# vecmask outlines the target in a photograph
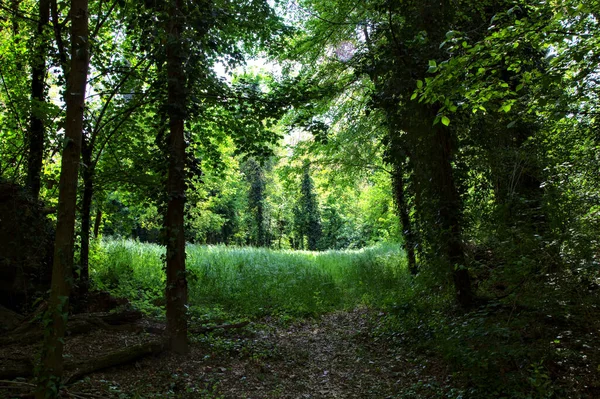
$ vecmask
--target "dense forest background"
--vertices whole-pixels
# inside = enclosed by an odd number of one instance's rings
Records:
[[[440,394],[481,397],[592,397],[599,392],[597,329],[600,250],[600,128],[598,124],[600,5],[598,1],[320,0],[168,0],[13,0],[0,3],[0,267],[2,308],[31,316],[44,332],[35,383],[37,398],[60,396],[64,342],[69,317],[100,289],[125,297],[147,316],[166,322],[163,347],[180,354],[189,353],[189,325],[199,314],[220,313],[219,317],[312,316],[363,305],[387,315],[374,330],[379,338],[401,346],[423,341],[458,377],[432,390]],[[249,263],[272,271],[245,270]],[[267,293],[244,296],[261,286]]]

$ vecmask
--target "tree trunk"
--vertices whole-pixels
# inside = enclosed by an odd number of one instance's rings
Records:
[[[169,15],[167,47],[168,91],[168,106],[170,133],[168,145],[168,202],[166,220],[166,245],[167,249],[166,260],[167,277],[166,302],[167,329],[170,349],[177,353],[184,353],[188,352],[187,331],[187,285],[185,259],[184,213],[185,197],[185,155],[184,120],[186,112],[185,87],[185,78],[183,70],[183,49],[181,44],[182,16],[182,0],[172,0],[169,5]]]
[[[405,117],[405,125],[401,128],[408,133],[407,140],[411,149],[411,162],[413,162],[415,202],[419,216],[419,223],[423,225],[423,234],[427,236],[425,244],[430,245],[425,254],[433,262],[439,259],[443,272],[451,276],[455,290],[457,302],[463,307],[468,308],[473,304],[474,298],[469,274],[467,268],[462,239],[462,202],[456,186],[452,165],[454,153],[452,131],[447,127],[433,124],[437,111],[435,107],[416,104],[410,110],[410,117]]]
[[[438,170],[434,173],[438,177],[437,186],[440,195],[439,206],[439,218],[440,226],[447,238],[442,244],[443,251],[450,266],[456,293],[456,299],[462,307],[468,308],[473,304],[474,298],[462,243],[462,206],[460,197],[455,183],[452,166],[453,149],[451,133],[449,129],[444,127],[439,127],[434,130],[438,156]]]
[[[96,211],[96,215],[94,223],[93,233],[95,239],[98,238],[99,234],[100,227],[102,219],[102,210],[99,204],[98,207]]]
[[[395,199],[398,215],[400,219],[402,235],[404,244],[403,246],[407,255],[408,267],[411,274],[415,276],[418,272],[416,263],[415,250],[415,243],[413,231],[408,210],[408,206],[405,193],[404,182],[404,172],[402,167],[397,164],[402,161],[396,158],[392,178]]]
[[[93,184],[93,180],[94,172],[91,159],[92,153],[89,143],[84,139],[82,149],[82,154],[83,172],[82,174],[84,187],[81,214],[80,270],[79,281],[79,294],[86,294],[89,290],[89,248],[91,221],[91,207],[94,189]]]
[[[68,314],[68,301],[72,283],[74,248],[74,231],[79,163],[80,159],[86,84],[89,61],[88,50],[88,0],[72,0],[70,13],[71,17],[71,56],[69,76],[66,93],[66,105],[65,136],[62,158],[57,221],[51,289],[48,310],[45,316],[46,327],[41,356],[41,366],[39,371],[36,398],[54,398],[58,396],[60,381],[63,371],[63,342]]]
[[[45,100],[46,60],[47,44],[44,32],[49,23],[50,5],[50,0],[40,0],[39,5],[39,17],[36,35],[34,39],[35,50],[32,68],[31,101],[31,108],[28,161],[27,174],[27,186],[31,194],[36,201],[39,197],[40,187],[40,178],[43,160],[44,142],[44,120],[40,109]]]

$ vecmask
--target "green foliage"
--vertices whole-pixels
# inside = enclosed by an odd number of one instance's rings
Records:
[[[313,190],[313,183],[310,174],[310,167],[307,163],[303,169],[299,197],[294,213],[294,227],[296,238],[298,248],[303,249],[305,248],[312,251],[317,250],[322,236],[321,220],[318,201],[317,203],[316,195]]]
[[[189,292],[192,314],[199,316],[204,315],[210,319],[225,316],[258,317],[265,315],[285,315],[298,316],[315,315],[336,309],[351,308],[361,304],[383,306],[409,294],[410,286],[402,254],[397,245],[384,245],[356,251],[330,251],[322,252],[280,251],[243,247],[207,246],[187,245],[187,268],[189,272]],[[90,275],[96,287],[130,299],[138,307],[153,314],[160,313],[160,305],[163,297],[164,275],[161,259],[165,249],[157,245],[127,240],[104,240],[96,244]]]
[[[596,312],[590,305],[597,301],[589,296],[581,304],[570,300],[578,284],[576,279],[567,276],[553,278],[553,285],[542,286],[530,283],[506,299],[489,301],[471,312],[458,312],[445,293],[433,293],[418,281],[408,301],[389,307],[387,315],[374,326],[373,338],[381,345],[388,345],[391,352],[404,356],[414,356],[416,362],[442,361],[443,370],[430,370],[434,373],[442,372],[444,377],[431,384],[428,373],[410,390],[405,391],[399,398],[432,397],[506,398],[547,398],[568,396],[575,393],[575,397],[592,397],[595,388],[583,388],[585,384],[595,385],[597,370],[589,370],[600,358],[600,352],[589,347],[589,327],[597,325]]]

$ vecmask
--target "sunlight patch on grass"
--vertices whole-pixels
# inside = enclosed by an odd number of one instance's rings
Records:
[[[398,245],[386,244],[359,250],[314,252],[306,251],[275,250],[248,247],[204,246],[188,244],[186,250],[189,287],[189,303],[194,313],[221,313],[250,317],[278,314],[287,314],[295,316],[314,315],[337,309],[347,309],[363,304],[373,306],[383,306],[407,297],[411,292],[404,254]],[[96,287],[130,299],[135,305],[146,311],[160,313],[159,308],[164,303],[163,294],[165,281],[164,266],[164,247],[130,240],[112,240],[106,239],[95,243],[92,259],[91,276]]]

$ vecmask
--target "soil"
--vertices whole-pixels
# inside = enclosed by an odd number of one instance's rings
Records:
[[[93,374],[86,380],[78,384],[77,390],[92,393],[101,393],[108,397],[153,397],[249,399],[254,398],[395,398],[400,389],[422,378],[421,374],[432,374],[425,364],[415,364],[413,359],[397,355],[386,347],[374,344],[368,335],[371,324],[378,315],[365,309],[357,309],[350,312],[337,312],[312,320],[305,320],[288,325],[269,319],[241,330],[216,332],[206,336],[198,336],[193,341],[190,354],[186,357],[164,354],[157,357],[147,357],[134,364]]]
[[[375,310],[359,308],[350,311],[338,311],[315,318],[292,320],[285,318],[264,318],[249,324],[242,323],[225,325],[238,328],[218,328],[208,333],[191,333],[190,354],[180,357],[161,350],[161,346],[135,361],[87,374],[80,379],[69,377],[82,375],[78,365],[85,364],[87,368],[103,356],[150,346],[162,341],[160,332],[164,331],[164,323],[139,318],[125,330],[98,329],[66,337],[64,365],[73,364],[77,367],[66,368],[65,376],[70,382],[63,391],[63,398],[147,399],[154,398],[253,399],[273,398],[316,399],[320,398],[381,399],[452,397],[457,383],[450,368],[433,352],[425,350],[400,338],[378,337],[377,328],[385,323],[386,314]],[[542,334],[544,342],[553,337],[560,339],[560,353],[565,353],[565,360],[548,364],[548,371],[528,372],[545,384],[552,378],[564,388],[554,397],[575,398],[599,398],[600,386],[595,365],[600,364],[600,352],[596,332],[587,333],[572,323],[565,324],[556,320],[523,332],[523,340],[533,339],[533,335]],[[32,373],[33,358],[39,351],[39,343],[27,345],[17,343],[0,347],[0,398],[25,398],[34,386],[25,377],[8,382],[5,372],[9,369],[24,370],[20,375],[28,378]],[[579,337],[570,343],[570,336]],[[31,360],[23,364],[24,357]]]
[[[281,320],[265,319],[241,329],[221,330],[193,337],[189,355],[181,356],[165,353],[143,358],[132,364],[118,366],[91,374],[66,388],[65,394],[74,397],[129,398],[325,398],[397,398],[399,392],[416,383],[440,374],[439,366],[423,358],[418,359],[406,353],[400,354],[382,344],[374,342],[369,333],[373,325],[382,314],[364,309],[358,309],[348,312],[335,312],[318,318],[287,323]],[[66,345],[66,357],[89,358],[95,355],[127,346],[138,345],[145,340],[156,339],[153,334],[141,333],[98,331],[69,338]],[[25,348],[15,348],[11,354],[4,349],[0,355],[5,359],[17,357],[25,351],[36,351],[35,344]]]

